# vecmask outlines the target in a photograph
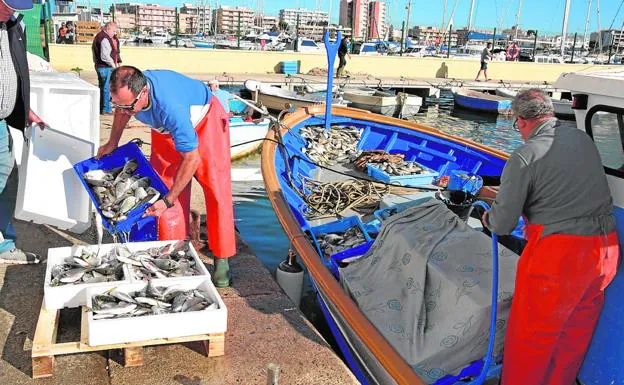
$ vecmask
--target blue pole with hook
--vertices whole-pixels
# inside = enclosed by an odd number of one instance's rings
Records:
[[[326,31],[323,39],[326,51],[328,67],[327,72],[327,88],[326,97],[325,120],[325,129],[329,131],[331,123],[331,109],[333,97],[333,87],[334,65],[335,59],[342,39],[342,35],[340,31],[337,32],[337,40],[332,44],[329,39],[329,31]]]

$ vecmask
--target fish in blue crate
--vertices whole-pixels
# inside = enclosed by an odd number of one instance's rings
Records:
[[[96,199],[103,216],[114,222],[118,222],[127,219],[127,213],[140,206],[146,203],[152,204],[158,200],[160,196],[160,192],[151,186],[151,178],[142,176],[137,172],[138,164],[135,159],[130,159],[123,167],[119,167],[107,170],[92,170],[83,174],[84,179]]]
[[[355,162],[356,167],[364,171],[369,165],[392,176],[401,176],[427,173],[430,171],[415,161],[407,161],[404,154],[390,154],[383,150],[366,150],[361,152]]]
[[[367,242],[363,232],[357,225],[355,225],[343,231],[330,232],[325,234],[321,234],[316,237],[320,248],[327,260],[331,256],[343,251],[360,245]]]

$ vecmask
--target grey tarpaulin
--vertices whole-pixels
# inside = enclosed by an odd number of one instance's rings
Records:
[[[340,270],[342,283],[364,313],[424,381],[431,383],[447,374],[456,374],[467,365],[485,355],[487,348],[491,305],[492,253],[491,238],[469,227],[439,201],[432,199],[390,217],[385,221],[378,237],[368,253]],[[514,289],[517,255],[503,246],[499,246],[499,277],[497,334],[495,354],[501,354],[504,333]]]

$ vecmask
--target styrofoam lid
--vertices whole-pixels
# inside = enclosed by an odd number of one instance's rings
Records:
[[[19,172],[18,194],[15,214],[16,218],[42,224],[47,224],[81,233],[90,227],[90,199],[85,189],[73,170],[73,164],[92,156],[94,149],[94,144],[60,131],[49,128],[43,130],[36,128],[31,128],[27,136],[30,140],[26,143]]]

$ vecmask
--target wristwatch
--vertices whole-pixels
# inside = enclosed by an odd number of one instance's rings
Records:
[[[174,206],[174,204],[170,202],[167,198],[168,197],[164,197],[163,200],[163,201],[168,209],[169,208],[170,208]]]

